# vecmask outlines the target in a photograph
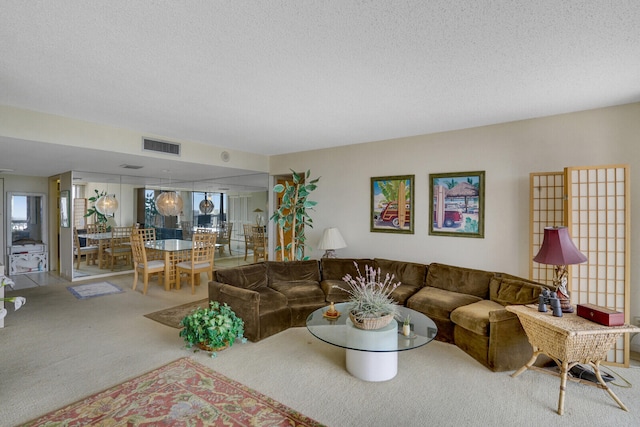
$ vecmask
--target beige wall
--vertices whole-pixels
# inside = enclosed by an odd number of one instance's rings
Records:
[[[42,113],[0,105],[0,115],[3,119],[0,128],[0,134],[5,137],[33,141],[38,141],[76,147],[87,147],[134,155],[139,155],[142,136],[164,140],[169,138],[157,135],[143,134],[138,131],[113,127],[50,114]],[[182,147],[180,161],[187,162],[229,167],[266,172],[268,163],[267,156],[171,138],[171,142],[180,143]],[[228,151],[232,160],[230,164],[220,160],[219,152],[223,149]],[[144,156],[148,157],[167,158],[161,154],[145,152]]]
[[[319,186],[310,199],[319,201],[312,216],[315,227],[306,233],[311,247],[316,245],[325,227],[338,226],[349,247],[337,251],[340,257],[382,257],[427,263],[439,262],[528,276],[529,259],[529,172],[563,171],[564,167],[626,163],[630,164],[631,178],[632,224],[640,223],[640,211],[634,208],[640,200],[640,186],[634,184],[640,179],[640,103],[628,105],[442,133],[271,157],[271,175],[288,173],[290,169],[301,171],[310,169],[313,177],[321,176]],[[428,177],[430,173],[486,170],[485,239],[428,236]],[[406,235],[369,232],[370,178],[377,176],[415,174],[415,235]],[[640,263],[633,263],[633,259],[640,253],[640,239],[631,239],[631,282],[632,316],[640,316]],[[310,257],[319,258],[323,251],[313,250]]]

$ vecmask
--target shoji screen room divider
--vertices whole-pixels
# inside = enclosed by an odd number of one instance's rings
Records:
[[[630,252],[630,197],[628,165],[608,165],[602,166],[564,168],[564,172],[530,173],[530,278],[541,283],[552,283],[553,267],[532,262],[542,243],[544,227],[566,225],[575,244],[588,258],[587,262],[569,267],[569,286],[572,304],[587,303],[594,304],[625,313],[625,323],[630,321]],[[629,337],[626,333],[610,351],[606,362],[621,366],[629,366]]]

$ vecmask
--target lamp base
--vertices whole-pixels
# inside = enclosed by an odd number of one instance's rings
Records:
[[[336,254],[334,249],[327,249],[324,254],[323,257],[324,258],[337,258]]]
[[[574,312],[574,308],[571,304],[569,296],[564,294],[561,290],[560,287],[557,291],[557,296],[560,301],[561,308],[563,313],[572,313]]]

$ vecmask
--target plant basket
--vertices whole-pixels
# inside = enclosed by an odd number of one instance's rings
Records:
[[[217,347],[211,347],[209,346],[205,343],[197,343],[197,346],[204,351],[215,352],[221,351],[229,347],[229,342],[225,340],[225,344],[221,346]]]
[[[394,314],[389,314],[384,316],[371,318],[358,318],[351,312],[349,312],[349,317],[356,328],[366,330],[373,330],[380,329],[388,325],[394,318]]]

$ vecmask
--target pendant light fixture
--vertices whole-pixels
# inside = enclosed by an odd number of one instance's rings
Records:
[[[199,207],[200,212],[203,214],[209,214],[213,211],[214,207],[214,205],[212,201],[208,199],[207,194],[205,191],[204,199],[200,202]]]
[[[156,207],[159,213],[163,216],[175,216],[179,215],[183,208],[183,201],[181,197],[177,192],[173,191],[166,191],[168,192],[163,192],[157,197],[156,202]]]
[[[161,216],[178,216],[182,212],[183,208],[183,199],[177,191],[168,191],[160,193],[156,199],[156,207]],[[170,170],[163,170],[163,172],[170,173]],[[171,178],[169,178],[169,187],[171,184]]]
[[[96,201],[95,205],[95,209],[100,213],[106,216],[113,215],[116,211],[119,205],[117,200],[115,194],[108,194],[102,196]]]

